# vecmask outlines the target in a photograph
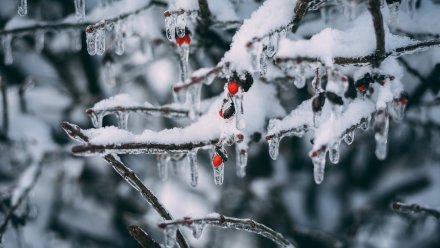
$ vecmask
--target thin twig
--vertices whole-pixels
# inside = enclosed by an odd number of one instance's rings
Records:
[[[203,81],[209,77],[214,76],[214,77],[221,73],[223,66],[214,66],[216,67],[212,67],[209,71],[208,69],[205,74],[194,77],[194,76],[189,79],[189,81],[183,84],[180,84],[173,87],[173,91],[177,93],[178,92],[182,90],[186,89],[196,84],[203,83]]]
[[[245,231],[258,234],[263,236],[284,247],[295,247],[293,243],[287,239],[281,234],[266,226],[253,220],[249,219],[243,219],[228,217],[221,215],[219,215],[214,217],[196,218],[185,217],[184,219],[170,221],[166,221],[158,224],[158,227],[164,229],[171,226],[177,227],[181,226],[185,226],[191,228],[195,226],[207,225],[230,229],[244,230]]]
[[[440,220],[440,211],[436,209],[425,207],[418,204],[408,204],[399,202],[395,202],[392,206],[393,210],[397,212],[404,213],[421,213],[432,216]]]
[[[158,243],[151,237],[140,227],[136,225],[133,225],[128,227],[128,229],[131,236],[144,248],[161,248],[160,244]]]
[[[376,49],[374,55],[373,61],[373,65],[377,68],[385,57],[385,35],[383,23],[383,19],[380,7],[382,1],[378,0],[369,0],[368,7],[368,9],[372,17],[375,32],[376,42]]]
[[[34,25],[12,29],[0,30],[0,35],[17,34],[21,34],[32,33],[39,30],[49,31],[53,31],[71,29],[81,29],[85,28],[90,25],[96,28],[103,24],[99,22],[98,23],[92,22],[76,23],[62,22],[56,23],[39,23]],[[146,5],[134,11],[123,14],[106,20],[106,22],[115,22],[126,19],[131,16],[136,15],[144,11],[154,5],[159,6],[166,6],[167,4],[161,1],[156,0],[152,0]]]
[[[8,138],[9,120],[8,105],[7,92],[7,88],[6,84],[3,80],[1,76],[0,77],[0,89],[2,98],[3,116],[2,131],[0,134],[0,140],[7,140]]]
[[[112,154],[109,154],[103,157],[121,177],[131,185],[134,189],[140,193],[143,197],[163,219],[168,220],[172,220],[171,215],[159,201],[152,191],[148,189],[134,172],[120,161],[116,155]],[[64,122],[60,125],[71,138],[79,140],[83,142],[89,142],[89,138],[83,131],[83,130],[76,125],[71,124],[67,122]],[[189,247],[185,239],[182,234],[178,230],[177,236],[177,240],[181,248]]]

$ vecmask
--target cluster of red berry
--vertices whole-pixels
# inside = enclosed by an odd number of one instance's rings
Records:
[[[190,45],[191,41],[191,33],[189,29],[187,27],[185,30],[185,35],[182,37],[176,36],[175,40],[179,47],[185,44],[188,45]]]

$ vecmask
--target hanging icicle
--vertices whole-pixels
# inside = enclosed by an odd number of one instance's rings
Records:
[[[70,33],[71,50],[75,52],[77,52],[81,50],[82,48],[82,36],[81,38],[82,32],[78,30],[72,30]]]
[[[97,51],[96,36],[96,31],[92,24],[86,28],[86,38],[87,50],[90,56],[96,55]]]
[[[17,11],[20,16],[24,16],[27,15],[27,0],[18,0],[18,11]]]
[[[236,151],[236,173],[239,178],[244,178],[246,174],[246,169],[248,157],[247,146],[247,142],[244,141],[240,143],[237,143],[235,147]]]
[[[185,33],[186,27],[186,13],[182,13],[176,17],[176,25],[175,23],[176,31],[176,35],[181,38],[185,36],[187,34]]]
[[[4,57],[4,61],[5,65],[10,65],[13,63],[12,48],[12,35],[8,34],[9,35],[4,35],[2,38],[2,42]]]
[[[191,225],[193,237],[196,239],[200,239],[200,238],[202,235],[205,225],[204,223],[196,224],[194,223]]]
[[[314,168],[314,179],[316,184],[321,184],[324,179],[325,168],[326,160],[326,152],[325,150],[321,150],[311,155]]]
[[[329,159],[331,163],[335,164],[339,163],[340,157],[340,150],[339,152],[340,144],[340,140],[333,142],[333,145],[330,146],[329,153]]]
[[[168,166],[171,159],[169,155],[166,153],[164,154],[162,154],[158,155],[157,161],[157,165],[159,177],[162,181],[166,181],[168,177]]]
[[[385,159],[387,155],[387,143],[388,139],[389,123],[389,116],[387,111],[383,109],[381,109],[376,112],[375,119],[375,124],[374,128],[375,132],[376,147],[375,152],[377,158],[381,160]]]
[[[106,39],[105,34],[105,21],[103,20],[99,23],[98,27],[99,26],[96,31],[96,54],[99,55],[103,55],[105,52],[105,43]]]
[[[116,114],[116,115],[118,126],[121,129],[127,130],[128,128],[128,123],[129,113],[127,112],[122,111],[118,111]]]
[[[76,17],[78,22],[80,23],[84,22],[85,16],[85,0],[74,0],[75,10]]]
[[[165,21],[166,35],[168,39],[168,40],[173,41],[175,40],[176,28],[176,20],[177,16],[176,13],[171,13],[167,11],[166,13],[165,11]]]
[[[113,47],[114,47],[114,50],[117,55],[121,55],[124,53],[125,47],[125,42],[123,28],[122,29],[123,24],[122,21],[118,21],[115,25],[114,29],[115,35]]]
[[[187,155],[189,164],[189,166],[190,164],[191,186],[196,187],[198,184],[198,175],[197,154],[197,150],[194,149],[194,150],[189,151]]]
[[[171,225],[169,225],[164,229],[165,239],[164,241],[165,245],[166,248],[172,248],[174,247],[176,242],[176,238],[177,226]]]

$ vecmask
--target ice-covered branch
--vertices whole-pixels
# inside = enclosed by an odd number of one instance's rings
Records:
[[[131,169],[124,165],[116,155],[112,154],[109,154],[103,157],[121,177],[143,196],[146,201],[151,205],[160,216],[166,220],[173,220],[169,212],[163,206],[152,192],[151,190],[147,188],[135,173]],[[70,137],[76,140],[84,142],[89,142],[90,139],[84,131],[76,125],[71,124],[67,122],[63,122],[61,126]],[[178,230],[177,235],[177,240],[181,248],[188,247],[187,243],[181,233]]]
[[[397,212],[406,213],[421,213],[432,216],[440,220],[440,211],[436,209],[425,207],[418,204],[408,204],[399,202],[395,202],[392,206],[393,210]]]
[[[242,219],[224,216],[219,214],[214,213],[202,218],[194,218],[186,217],[180,220],[166,221],[159,224],[158,223],[158,227],[165,230],[166,238],[167,241],[172,242],[174,233],[177,228],[184,226],[193,229],[193,234],[195,238],[199,238],[201,235],[205,226],[214,226],[222,228],[242,230],[245,231],[258,234],[270,239],[282,247],[287,247],[291,248],[295,247],[293,243],[287,239],[281,234],[266,226],[253,220],[249,219]]]
[[[114,107],[103,109],[96,110],[92,108],[86,109],[86,114],[90,116],[99,115],[109,114],[128,113],[139,113],[147,115],[159,115],[165,117],[173,118],[180,117],[189,117],[189,111],[184,109],[180,109],[174,108],[170,106],[149,107],[141,106],[133,106],[131,107]]]
[[[376,43],[376,47],[374,55],[373,64],[377,67],[385,57],[385,33],[383,23],[383,19],[381,11],[381,1],[379,0],[369,0],[368,5],[368,9],[372,17],[375,33]]]
[[[143,248],[161,248],[160,244],[158,243],[151,237],[140,227],[136,225],[133,225],[128,228],[130,234],[139,244]]]
[[[210,68],[204,69],[203,71],[196,74],[193,73],[193,74],[188,81],[182,84],[178,84],[174,86],[173,87],[173,91],[176,92],[187,89],[192,86],[198,84],[204,83],[208,79],[217,77],[221,72],[224,66],[227,66],[227,64],[223,66],[217,66]]]

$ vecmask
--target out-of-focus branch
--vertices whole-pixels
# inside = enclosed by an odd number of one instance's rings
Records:
[[[166,221],[158,224],[158,227],[164,229],[171,226],[179,227],[180,226],[192,227],[196,225],[207,225],[219,227],[224,228],[241,230],[261,235],[267,238],[284,247],[295,247],[293,243],[287,239],[281,234],[266,226],[253,220],[249,219],[243,219],[228,217],[222,215],[212,216],[214,217],[209,216],[204,218],[194,218],[186,217],[183,219],[170,221]]]
[[[168,220],[172,220],[171,215],[159,201],[152,191],[148,189],[134,172],[129,168],[122,163],[116,155],[112,154],[109,154],[103,157],[121,177],[126,181],[137,191],[141,194],[144,198],[163,219]],[[61,126],[70,137],[74,139],[79,140],[83,142],[88,142],[89,138],[83,131],[83,130],[76,125],[71,124],[67,122],[63,122]],[[178,230],[177,235],[177,241],[182,248],[189,247],[187,243],[182,234]]]
[[[32,79],[28,78],[22,85],[20,85],[18,92],[19,97],[20,107],[21,112],[26,113],[28,112],[26,99],[25,96],[25,92],[34,85],[34,81]]]
[[[418,204],[408,204],[399,202],[395,202],[392,206],[393,210],[397,212],[404,213],[421,213],[432,216],[438,219],[440,219],[440,211],[436,209],[425,207]]]
[[[7,89],[6,84],[3,80],[1,76],[0,77],[0,88],[2,100],[2,111],[3,115],[2,117],[3,121],[2,125],[2,129],[0,133],[0,140],[6,140],[8,139],[9,119],[8,108]]]
[[[202,29],[206,29],[211,25],[212,21],[212,15],[210,10],[209,9],[208,3],[207,0],[198,0],[199,10],[200,21],[199,23],[202,27]]]
[[[189,115],[189,110],[177,109],[167,106],[155,107],[151,107],[137,106],[135,107],[116,107],[96,110],[92,108],[86,110],[86,114],[90,116],[91,115],[99,115],[103,113],[110,114],[114,114],[122,112],[131,112],[140,113],[148,115],[161,115],[161,116],[173,118],[178,117],[188,117]]]
[[[368,5],[368,9],[372,17],[375,31],[376,41],[376,49],[374,53],[373,62],[372,64],[377,68],[385,57],[385,35],[383,23],[383,19],[382,14],[380,9],[381,1],[379,0],[369,0]]]
[[[189,81],[183,84],[177,85],[173,87],[174,92],[178,92],[185,89],[189,88],[191,86],[196,84],[203,83],[203,81],[209,77],[214,76],[214,77],[221,73],[223,66],[215,66],[208,70],[202,75],[191,77]]]
[[[161,248],[160,244],[158,243],[143,230],[143,229],[136,225],[133,225],[128,227],[128,229],[131,236],[144,248]]]
[[[71,29],[79,29],[84,28],[90,25],[97,29],[100,25],[104,25],[106,24],[89,22],[79,23],[60,22],[58,23],[39,23],[34,25],[12,29],[0,30],[0,35],[17,34],[21,34],[32,33],[39,30],[49,31],[53,31]],[[106,20],[106,22],[115,22],[129,18],[131,16],[136,15],[146,10],[154,5],[158,6],[162,6],[164,7],[168,5],[162,1],[156,0],[152,0],[146,5],[134,11],[123,14]]]

